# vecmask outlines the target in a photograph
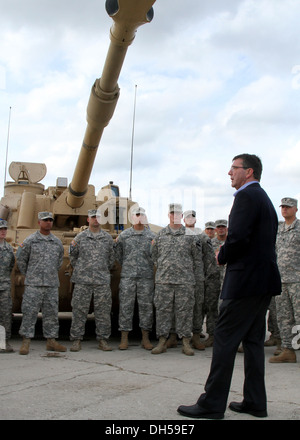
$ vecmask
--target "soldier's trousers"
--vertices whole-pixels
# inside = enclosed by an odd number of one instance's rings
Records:
[[[203,314],[203,318],[206,314],[206,332],[211,336],[213,336],[219,312],[218,307],[220,292],[219,290],[214,291],[210,290],[208,291],[205,289],[204,301],[203,306],[204,309]]]
[[[167,338],[172,327],[172,321],[174,315],[175,319],[175,332],[178,334],[179,338],[185,337],[189,338],[192,336],[193,320],[193,312],[195,300],[195,294],[194,296],[195,286],[193,285],[188,285],[160,284],[156,283],[155,288],[154,303],[156,310],[156,333],[158,338],[162,336]]]
[[[135,300],[137,297],[139,318],[139,326],[141,329],[151,331],[153,323],[153,308],[154,286],[154,279],[134,278],[126,278],[122,277],[120,281],[119,290],[119,331],[131,331],[135,304]]]
[[[272,297],[269,307],[268,324],[268,329],[274,338],[280,338],[280,331],[278,325],[277,318],[277,314],[275,297]]]
[[[30,286],[25,286],[25,290],[23,295],[22,306],[21,308],[23,315],[21,326],[19,332],[24,338],[33,338],[35,333],[35,326],[40,309],[42,313],[43,331],[43,336],[46,338],[57,338],[59,332],[58,309],[58,287]]]
[[[93,297],[96,333],[97,340],[104,339],[109,339],[111,332],[111,316],[112,298],[111,289],[109,284],[97,285],[85,285],[76,283],[74,289],[72,299],[72,322],[70,332],[70,340],[82,340],[85,332],[85,326],[92,298]]]
[[[197,281],[197,283],[195,287],[195,301],[193,315],[193,329],[192,327],[193,334],[198,334],[202,332],[202,329],[204,317],[204,281]],[[172,325],[172,326],[170,330],[170,333],[176,333],[175,328],[175,317],[173,314]]]
[[[5,329],[6,335],[6,339],[10,339],[11,335],[12,315],[12,305],[11,288],[9,288],[4,290],[0,290],[0,325],[4,327]]]
[[[282,342],[282,346],[290,349],[294,348],[292,342],[296,334],[292,332],[292,331],[295,326],[300,325],[300,283],[282,283],[282,294],[275,297],[276,305],[277,317],[277,321],[279,328]]]
[[[201,333],[202,329],[203,322],[204,316],[204,282],[202,281],[197,281],[195,288],[195,301],[193,317],[193,333]]]

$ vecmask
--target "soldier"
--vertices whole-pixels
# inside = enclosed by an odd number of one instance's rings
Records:
[[[211,221],[205,223],[205,231],[204,231],[206,235],[208,235],[209,238],[212,239],[215,237],[215,223]]]
[[[293,332],[293,328],[300,324],[300,221],[296,218],[297,206],[297,199],[286,197],[281,200],[281,212],[285,221],[279,225],[276,243],[277,258],[282,282],[282,294],[276,300],[277,320],[280,331],[282,347],[282,351],[278,356],[270,357],[269,363],[276,363],[297,362],[295,351],[292,341],[294,337]]]
[[[277,320],[277,316],[276,305],[275,297],[272,297],[269,307],[269,313],[267,322],[267,326],[270,333],[270,335],[269,340],[265,341],[264,345],[267,346],[277,346],[277,348],[274,353],[275,354],[280,354],[281,352],[281,338]]]
[[[211,241],[207,234],[203,233],[200,228],[195,228],[196,220],[196,212],[192,210],[193,211],[185,211],[183,215],[187,234],[197,235],[197,238],[202,242],[202,254],[199,262],[196,266],[195,275],[196,280],[195,295],[195,301],[193,321],[193,332],[192,343],[193,347],[199,350],[204,350],[206,345],[201,342],[200,336],[204,318],[204,297],[211,297],[219,287],[219,274],[214,252]]]
[[[185,234],[185,227],[181,224],[182,214],[182,206],[178,204],[169,204],[169,217],[170,221],[168,226],[159,231],[152,244],[152,258],[157,269],[155,277],[155,291],[154,302],[156,309],[156,332],[159,339],[159,343],[152,351],[153,354],[159,354],[166,351],[166,343],[172,324],[173,315],[175,315],[175,331],[182,340],[183,344],[183,353],[187,355],[193,355],[194,353],[190,345],[190,340],[192,335],[193,321],[193,311],[195,300],[194,296],[195,282],[194,268],[202,251],[201,246],[201,242],[192,235]]]
[[[206,295],[205,299],[206,321],[207,332],[209,335],[208,339],[203,343],[207,347],[211,347],[213,344],[213,337],[216,321],[218,317],[218,304],[222,285],[226,270],[226,266],[217,266],[219,273],[219,282],[214,291],[210,291],[210,295]],[[211,241],[214,252],[217,254],[220,248],[225,242],[227,235],[227,220],[220,219],[215,221],[215,229],[216,233],[215,237]]]
[[[212,244],[215,254],[217,255],[219,251],[221,246],[224,244],[227,237],[228,231],[228,224],[227,220],[221,219],[222,220],[217,220],[215,221],[216,231],[216,235],[212,240]],[[222,267],[218,266],[220,274],[220,290],[221,290],[226,269],[226,265]]]
[[[137,298],[139,314],[139,324],[142,334],[142,346],[149,351],[154,347],[150,342],[148,332],[152,330],[153,320],[154,273],[154,266],[151,257],[151,243],[155,236],[153,232],[145,226],[147,219],[143,208],[139,207],[132,210],[132,227],[122,232],[115,243],[115,249],[116,259],[122,267],[119,291],[119,329],[121,332],[121,342],[118,348],[122,350],[128,349],[128,334],[132,329],[135,300]]]
[[[23,317],[19,333],[24,338],[19,353],[22,355],[27,355],[29,351],[30,342],[35,333],[35,327],[38,313],[41,309],[43,320],[43,334],[47,341],[46,350],[63,352],[67,350],[54,339],[58,337],[59,328],[58,313],[58,294],[59,280],[58,273],[63,261],[64,250],[61,242],[51,231],[53,224],[53,216],[51,212],[38,212],[38,218],[39,230],[27,237],[17,250],[17,264],[21,273],[25,276],[25,289],[22,302],[22,309]]]
[[[15,260],[13,249],[11,245],[7,243],[5,239],[7,234],[7,221],[0,218],[0,325],[4,327],[5,331],[6,347],[5,349],[0,350],[0,353],[9,353],[14,351],[12,347],[9,342],[11,337],[12,315],[11,281],[11,273],[14,266]]]
[[[99,340],[99,344],[98,348],[104,351],[112,351],[111,347],[107,343],[111,333],[111,318],[112,296],[110,284],[111,278],[110,271],[114,265],[115,259],[113,247],[113,239],[108,233],[102,230],[99,222],[100,214],[95,208],[88,211],[88,219],[89,227],[77,235],[72,242],[69,249],[70,262],[73,268],[71,281],[75,283],[72,300],[72,322],[70,332],[70,338],[73,343],[69,351],[78,352],[81,348],[81,341],[83,338],[85,330],[85,325],[92,297],[93,297],[97,340]]]
[[[214,238],[212,239],[212,243],[215,250],[219,250],[220,246],[222,246],[225,242],[227,236],[228,230],[227,225],[228,227],[228,223],[227,220],[226,220],[220,219],[222,220],[216,220],[215,223],[215,228],[216,234]]]

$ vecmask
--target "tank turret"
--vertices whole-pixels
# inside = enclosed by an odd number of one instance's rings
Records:
[[[118,80],[128,47],[133,42],[138,27],[151,21],[153,17],[153,11],[152,6],[156,0],[106,0],[106,12],[114,19],[110,32],[111,41],[101,77],[96,80],[92,88],[87,108],[87,127],[71,183],[68,185],[67,177],[58,177],[55,185],[51,186],[46,189],[40,181],[45,177],[47,171],[45,163],[12,162],[8,170],[12,180],[4,184],[4,195],[0,202],[0,218],[7,219],[9,227],[7,239],[16,250],[26,237],[38,229],[37,213],[41,211],[49,211],[53,213],[54,217],[52,232],[61,239],[65,252],[63,266],[60,271],[59,311],[71,311],[71,288],[68,252],[70,243],[75,235],[87,226],[87,213],[89,209],[101,209],[102,228],[110,233],[115,238],[122,230],[132,226],[128,215],[130,208],[136,203],[125,197],[121,197],[119,187],[112,182],[102,187],[96,196],[95,188],[89,181],[97,151],[103,131],[112,117],[119,97],[119,91]],[[20,313],[24,284],[24,279],[15,266],[12,276],[13,313]],[[112,283],[113,305],[117,303],[119,278],[119,269],[117,266],[112,272]]]

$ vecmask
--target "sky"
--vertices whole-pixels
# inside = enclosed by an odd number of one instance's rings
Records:
[[[155,0],[153,21],[138,28],[135,39],[129,48],[119,78],[120,96],[114,115],[103,133],[89,183],[95,186],[96,193],[111,180],[119,186],[121,195],[128,198],[130,189],[131,146],[133,145],[132,199],[146,209],[149,222],[164,226],[168,223],[168,203],[181,203],[184,210],[195,209],[197,213],[197,226],[203,229],[206,221],[227,219],[233,202],[233,193],[228,172],[234,156],[241,153],[257,154],[263,162],[262,185],[269,195],[281,221],[280,202],[283,197],[300,198],[300,40],[299,26],[300,0]],[[5,179],[12,181],[7,170],[12,161],[46,163],[47,174],[41,182],[47,187],[55,185],[57,177],[67,177],[70,184],[86,128],[86,110],[91,88],[96,78],[100,79],[110,42],[109,35],[113,22],[106,12],[104,0],[0,0],[0,197]]]

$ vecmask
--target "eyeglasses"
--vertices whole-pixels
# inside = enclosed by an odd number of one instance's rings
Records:
[[[49,218],[45,219],[44,219],[41,221],[47,222],[48,221],[53,222],[53,219]]]
[[[235,171],[233,170],[240,168],[247,169],[250,167],[238,166],[231,166],[230,171]]]

